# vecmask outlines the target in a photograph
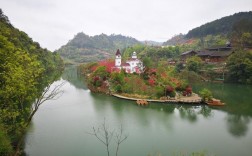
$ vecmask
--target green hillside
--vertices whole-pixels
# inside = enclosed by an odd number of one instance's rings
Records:
[[[79,33],[71,40],[65,45],[60,48],[61,49],[55,50],[67,61],[69,61],[79,63],[91,62],[100,60],[105,59],[110,57],[115,54],[116,49],[123,49],[127,47],[132,46],[136,44],[140,44],[140,42],[133,38],[120,35],[114,35],[114,34],[109,36],[105,34],[98,35],[94,36],[89,36],[81,32],[82,33]]]
[[[217,35],[222,34],[227,35],[232,33],[236,26],[237,26],[240,24],[245,25],[243,26],[248,25],[249,27],[243,29],[250,29],[246,31],[251,31],[252,29],[252,11],[248,12],[243,12],[237,13],[233,15],[224,17],[211,22],[205,24],[191,30],[186,34],[186,38],[190,38],[203,37],[209,35]],[[244,23],[241,23],[242,22]]]
[[[28,119],[31,113],[31,107],[36,98],[41,94],[45,86],[46,86],[53,81],[57,74],[56,73],[62,69],[63,63],[59,55],[49,51],[40,47],[39,43],[33,41],[26,33],[19,30],[14,27],[0,8],[0,155],[10,155],[14,151],[18,141],[21,139],[27,128]]]
[[[237,13],[233,15],[221,18],[198,27],[191,30],[186,34],[184,35],[182,34],[176,35],[167,41],[163,43],[164,46],[179,45],[183,45],[187,48],[184,48],[189,50],[193,49],[196,50],[209,47],[220,46],[224,46],[228,40],[229,41],[230,41],[233,46],[251,46],[250,40],[252,39],[252,13],[251,11],[249,12],[243,12]]]

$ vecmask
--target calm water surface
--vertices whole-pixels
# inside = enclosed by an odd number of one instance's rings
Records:
[[[60,81],[55,82],[56,84],[62,81],[67,81],[63,88],[64,92],[63,96],[56,100],[47,102],[43,104],[35,116],[26,138],[25,147],[26,154],[32,156],[99,156],[106,155],[105,146],[94,137],[86,133],[91,131],[93,126],[97,127],[102,123],[105,118],[111,129],[116,129],[122,124],[125,134],[129,135],[127,140],[121,144],[119,154],[121,156],[145,156],[160,153],[164,156],[183,154],[200,151],[210,154],[221,156],[252,156],[252,86],[221,84],[206,84],[194,85],[194,90],[196,91],[206,86],[214,92],[215,97],[219,98],[226,102],[226,106],[222,107],[194,106],[187,105],[159,104],[152,103],[147,107],[140,107],[131,101],[127,101],[104,95],[91,93],[87,88],[82,79],[78,77],[75,68],[67,68]],[[111,144],[111,155],[115,155],[115,144]]]

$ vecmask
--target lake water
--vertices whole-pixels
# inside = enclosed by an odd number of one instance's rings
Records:
[[[122,124],[124,132],[128,137],[126,141],[121,144],[119,154],[121,156],[140,156],[157,155],[159,152],[162,156],[177,155],[188,155],[193,152],[202,152],[209,155],[228,156],[252,156],[252,86],[221,84],[202,84],[193,86],[195,92],[201,88],[206,87],[214,92],[214,96],[226,102],[226,106],[222,107],[210,107],[203,105],[196,106],[186,105],[164,104],[152,103],[146,107],[137,106],[135,102],[119,99],[105,95],[91,93],[87,88],[83,80],[77,76],[76,69],[72,68],[67,68],[60,81],[55,82],[56,84],[66,80],[66,84],[63,86],[64,94],[59,99],[45,102],[34,117],[31,127],[27,134],[25,144],[25,151],[27,155],[34,156],[99,156],[106,155],[106,147],[93,136],[87,133],[92,132],[92,127],[99,127],[104,120],[111,130],[117,130]],[[110,147],[111,155],[115,155],[115,145],[113,142]]]

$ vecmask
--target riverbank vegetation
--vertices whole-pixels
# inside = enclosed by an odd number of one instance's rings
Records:
[[[30,118],[33,103],[43,92],[45,87],[59,77],[60,73],[63,68],[63,63],[60,57],[57,53],[53,53],[40,47],[39,43],[35,42],[25,33],[15,28],[10,22],[0,9],[0,85],[0,155],[12,155],[17,148],[20,140],[26,132]]]
[[[175,97],[177,93],[182,96],[188,96],[192,94],[192,89],[189,84],[186,80],[180,78],[176,71],[174,66],[169,66],[166,61],[152,62],[149,58],[149,64],[153,65],[150,67],[145,67],[145,70],[140,74],[133,73],[133,74],[126,73],[124,70],[114,72],[110,69],[114,66],[113,60],[102,61],[97,63],[91,63],[79,66],[79,69],[81,73],[86,75],[88,85],[91,91],[96,92],[100,92],[109,94],[111,93],[115,93],[119,94],[124,93],[124,95],[128,95],[132,97],[156,99],[164,98],[169,97]]]

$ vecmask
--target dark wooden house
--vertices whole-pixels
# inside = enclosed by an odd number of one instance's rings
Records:
[[[204,51],[201,51],[197,53],[197,57],[198,55],[203,61],[208,62],[215,63],[227,61],[225,60],[234,52],[231,50],[224,50],[220,51],[219,49],[219,51],[213,50],[208,50]]]
[[[183,52],[180,56],[180,60],[183,61],[184,61],[188,58],[196,55],[197,53],[198,52],[191,50],[193,51],[189,51]]]

